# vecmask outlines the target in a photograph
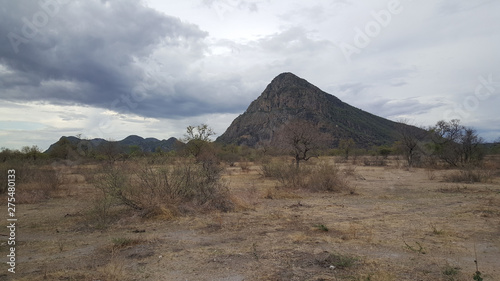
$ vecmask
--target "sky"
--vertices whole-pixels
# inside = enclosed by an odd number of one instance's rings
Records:
[[[15,149],[35,145],[44,150],[63,136],[120,140],[132,134],[163,139],[183,137],[186,126],[206,123],[219,135],[261,94],[274,77],[284,72],[291,72],[355,107],[394,121],[405,119],[417,126],[431,126],[440,120],[460,119],[463,125],[474,127],[487,142],[500,138],[500,26],[498,20],[500,1],[490,0],[375,0],[371,1],[337,0],[286,1],[282,0],[188,0],[184,1],[158,0],[15,0],[0,0],[0,147]]]

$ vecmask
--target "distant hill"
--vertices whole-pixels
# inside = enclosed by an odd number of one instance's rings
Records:
[[[82,139],[72,136],[67,137],[63,136],[59,141],[51,145],[44,153],[49,153],[61,144],[61,140],[65,139],[77,148],[84,146],[89,146],[93,149],[97,149],[102,146],[109,143],[116,143],[119,149],[123,152],[128,152],[130,148],[134,146],[139,148],[143,152],[155,152],[158,148],[166,152],[170,151],[175,149],[175,146],[178,141],[177,139],[172,137],[167,140],[159,140],[155,138],[147,138],[145,139],[139,136],[135,135],[131,135],[120,141],[108,141],[103,139],[97,138],[88,140]]]
[[[337,147],[341,139],[353,139],[358,147],[370,147],[376,145],[391,145],[398,139],[398,132],[395,128],[400,124],[369,113],[343,102],[336,97],[323,91],[307,81],[291,73],[282,73],[273,79],[260,96],[252,102],[244,113],[235,119],[225,132],[216,141],[226,144],[246,145],[252,147],[260,143],[274,144],[277,133],[292,119],[301,119],[309,122],[322,132],[333,136],[330,147]]]

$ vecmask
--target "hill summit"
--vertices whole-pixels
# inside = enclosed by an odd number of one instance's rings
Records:
[[[260,96],[250,104],[247,110],[233,121],[226,131],[216,140],[221,143],[243,145],[254,147],[260,144],[272,144],[276,142],[278,133],[292,120],[302,120],[312,124],[319,131],[332,136],[332,140],[329,146],[333,148],[337,146],[341,139],[353,139],[358,147],[370,147],[374,145],[392,144],[397,138],[398,134],[396,128],[398,123],[383,118],[369,113],[349,105],[336,97],[323,91],[307,81],[291,73],[282,73],[273,79]]]

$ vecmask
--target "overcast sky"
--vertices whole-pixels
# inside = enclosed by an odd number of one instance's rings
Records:
[[[37,145],[43,150],[62,136],[77,135],[84,137],[120,140],[131,134],[162,139],[182,137],[187,126],[208,123],[219,135],[258,97],[274,77],[283,72],[292,72],[351,105],[391,120],[409,119],[414,125],[429,126],[440,120],[460,119],[464,125],[475,127],[485,139],[491,141],[500,137],[500,23],[500,0],[428,0],[416,1],[406,0],[356,1],[344,0],[306,1],[260,0],[256,1],[218,0],[167,1],[105,0],[0,0],[0,146],[16,149],[26,145]]]

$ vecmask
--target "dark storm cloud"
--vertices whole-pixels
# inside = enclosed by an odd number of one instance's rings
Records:
[[[78,104],[94,106],[152,117],[189,116],[220,111],[236,111],[224,99],[225,94],[231,94],[230,90],[217,90],[218,86],[224,86],[225,82],[218,78],[206,82],[200,75],[194,75],[188,65],[203,58],[206,46],[203,40],[208,34],[196,26],[158,12],[132,0],[114,1],[68,1],[56,0],[34,1],[25,0],[21,1],[2,1],[0,16],[0,81],[1,99],[13,101],[45,101],[56,104]],[[193,78],[186,83],[186,76]],[[220,102],[215,98],[223,98]],[[166,81],[167,76],[172,79]]]
[[[251,100],[250,90],[245,88],[241,77],[235,76],[213,80],[194,75],[177,80],[172,85],[166,86],[162,86],[158,85],[156,91],[164,91],[162,92],[157,92],[148,99],[148,102],[137,102],[137,111],[143,113],[142,115],[149,116],[156,116],[154,115],[148,115],[148,112],[156,112],[158,118],[160,113],[167,115],[171,118],[181,118],[187,116],[192,116],[218,112],[233,113],[239,113],[244,111]]]

